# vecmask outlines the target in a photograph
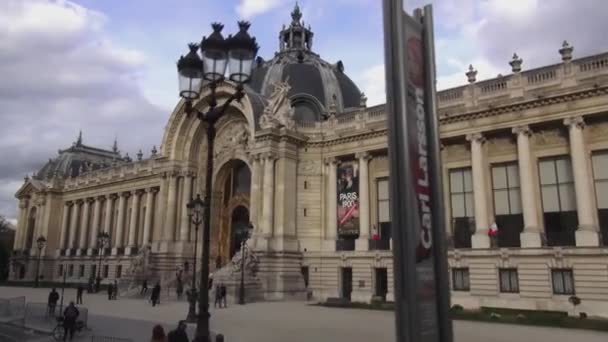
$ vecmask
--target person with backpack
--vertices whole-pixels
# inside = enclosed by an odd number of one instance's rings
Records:
[[[79,284],[77,288],[77,294],[76,303],[79,304],[83,304],[83,294],[84,288],[82,284]]]
[[[189,339],[186,330],[187,326],[185,322],[186,321],[181,320],[180,322],[179,320],[178,327],[174,330],[170,331],[167,337],[168,337],[168,342],[189,342]]]
[[[54,316],[56,308],[57,302],[59,299],[59,295],[55,288],[52,288],[51,292],[49,293],[48,300],[48,315],[50,315]]]
[[[77,319],[79,315],[79,310],[75,306],[73,300],[69,305],[64,311],[63,316],[64,340],[65,342],[69,332],[70,338],[68,339],[72,340],[74,332]]]
[[[220,306],[220,308],[222,303],[223,303],[223,307],[226,308],[227,308],[227,289],[225,285],[226,284],[221,283],[220,286],[221,297]]]
[[[158,304],[160,296],[161,288],[160,284],[158,283],[156,283],[156,284],[152,290],[151,299],[153,308],[155,305]]]

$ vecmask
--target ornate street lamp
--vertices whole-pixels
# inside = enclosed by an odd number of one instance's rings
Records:
[[[197,293],[196,286],[196,268],[198,233],[198,228],[202,222],[203,215],[203,211],[205,204],[198,194],[195,199],[193,199],[186,205],[190,222],[195,228],[195,242],[193,260],[193,272],[191,289],[188,295],[189,307],[187,321],[192,322],[196,322],[197,317],[196,312],[196,297]]]
[[[110,237],[110,236],[108,232],[99,232],[97,238],[97,244],[99,251],[99,260],[98,273],[96,281],[96,292],[99,292],[101,284],[101,270],[102,258],[105,251],[105,247],[108,243],[109,245]]]
[[[241,275],[239,293],[239,304],[244,306],[245,302],[245,289],[244,284],[245,270],[246,248],[246,244],[252,232],[254,227],[251,221],[246,227],[246,229],[242,231],[243,237],[241,244]]]
[[[190,115],[194,110],[192,101],[199,99],[203,79],[207,81],[212,94],[208,100],[209,110],[205,113],[196,111],[197,117],[206,124],[206,132],[208,145],[205,184],[205,193],[203,209],[203,235],[202,258],[199,299],[199,312],[195,337],[195,342],[208,342],[210,338],[209,327],[209,305],[208,290],[209,268],[210,222],[210,213],[212,186],[214,141],[216,132],[215,127],[216,122],[221,118],[234,100],[240,101],[244,95],[243,85],[250,80],[253,63],[259,47],[254,39],[246,32],[251,24],[240,20],[238,33],[225,39],[221,33],[224,25],[217,23],[212,24],[213,32],[209,37],[204,37],[200,44],[202,60],[197,51],[198,46],[194,44],[189,44],[190,52],[178,60],[177,65],[179,80],[179,93],[185,102],[185,112]],[[230,96],[222,106],[218,108],[215,90],[218,84],[224,80],[226,71],[229,64],[229,79],[236,83],[236,92]]]
[[[39,272],[42,254],[42,251],[45,246],[47,241],[45,237],[41,235],[36,241],[37,242],[38,256],[37,268],[36,269],[35,287],[39,287],[39,279],[40,277]]]

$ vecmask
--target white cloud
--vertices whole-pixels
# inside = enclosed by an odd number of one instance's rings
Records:
[[[262,14],[271,10],[279,6],[283,2],[280,0],[240,0],[240,3],[236,7],[236,11],[240,18],[249,19],[257,15]]]
[[[55,157],[58,149],[66,148],[74,141],[79,129],[83,130],[85,144],[106,148],[111,146],[114,136],[118,136],[120,148],[134,155],[140,147],[147,153],[154,144],[158,145],[162,136],[162,129],[169,114],[149,102],[142,93],[139,80],[146,72],[147,57],[136,49],[124,48],[108,38],[105,29],[106,20],[103,14],[64,0],[0,0],[0,102],[0,159],[8,162],[0,163],[0,214],[13,221],[16,217],[16,201],[13,196],[23,182],[23,176],[35,172],[50,158]],[[139,134],[132,134],[135,129]]]
[[[369,106],[386,103],[385,86],[385,77],[384,64],[377,64],[366,69],[357,77],[356,82],[362,89],[368,99],[366,104]]]

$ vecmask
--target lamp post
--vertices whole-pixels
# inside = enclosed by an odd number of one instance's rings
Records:
[[[65,267],[63,267],[62,271],[63,269],[62,275],[63,277],[61,295],[61,299],[59,313],[60,317],[63,313],[63,310],[64,294],[66,283],[66,279],[67,271]]]
[[[250,222],[242,233],[243,235],[243,239],[241,243],[241,275],[239,293],[239,300],[238,304],[243,305],[245,304],[245,289],[244,284],[245,270],[246,248],[246,243],[250,236],[250,235],[254,228],[252,223]]]
[[[194,342],[209,342],[210,338],[209,325],[209,306],[208,289],[209,267],[210,223],[211,195],[212,189],[214,139],[216,133],[215,124],[224,114],[234,100],[240,101],[244,95],[243,85],[250,80],[253,63],[259,47],[254,39],[247,33],[250,23],[240,20],[238,33],[225,39],[221,33],[223,25],[219,23],[212,23],[213,33],[208,37],[204,37],[200,44],[202,59],[198,54],[199,44],[189,44],[189,53],[178,60],[177,65],[179,81],[179,93],[185,102],[185,111],[188,115],[195,112],[199,120],[206,124],[207,146],[207,157],[203,219],[202,260],[200,281],[199,304],[199,312]],[[236,91],[218,108],[215,89],[219,83],[224,81],[227,67],[229,67],[229,80],[236,83]],[[200,97],[203,80],[207,81],[211,94],[207,101],[209,107],[208,111],[203,113],[195,109],[192,102]]]
[[[45,236],[40,235],[36,241],[37,242],[38,256],[37,266],[36,270],[35,287],[39,287],[39,277],[40,279],[39,272],[42,254],[42,250],[45,246],[46,242]]]
[[[97,238],[97,245],[99,249],[99,260],[98,273],[96,281],[96,292],[99,292],[101,284],[101,269],[102,259],[104,252],[106,244],[108,244],[110,239],[109,233],[107,232],[99,232]]]
[[[195,241],[193,261],[193,270],[192,283],[189,296],[188,294],[189,308],[187,321],[192,322],[196,322],[197,318],[196,311],[196,266],[197,252],[198,230],[199,225],[203,222],[202,220],[205,203],[200,197],[200,195],[197,195],[196,199],[192,199],[186,206],[188,211],[188,215],[190,222],[194,225],[195,229]]]

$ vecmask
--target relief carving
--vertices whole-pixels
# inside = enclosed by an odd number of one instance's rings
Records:
[[[540,131],[534,135],[535,140],[535,144],[540,146],[545,145],[553,145],[564,144],[566,143],[566,139],[564,135],[561,130],[557,129],[553,129],[551,130],[546,130]]]
[[[298,172],[301,174],[319,174],[321,171],[321,166],[320,162],[312,160],[306,160],[299,162],[299,168]]]
[[[217,158],[225,154],[230,153],[236,150],[248,150],[252,144],[248,126],[245,122],[241,121],[230,124],[221,131],[215,143],[214,157]]]
[[[516,152],[516,145],[512,138],[502,138],[498,138],[490,139],[487,144],[488,153],[491,155],[500,154],[505,154],[512,153]]]

